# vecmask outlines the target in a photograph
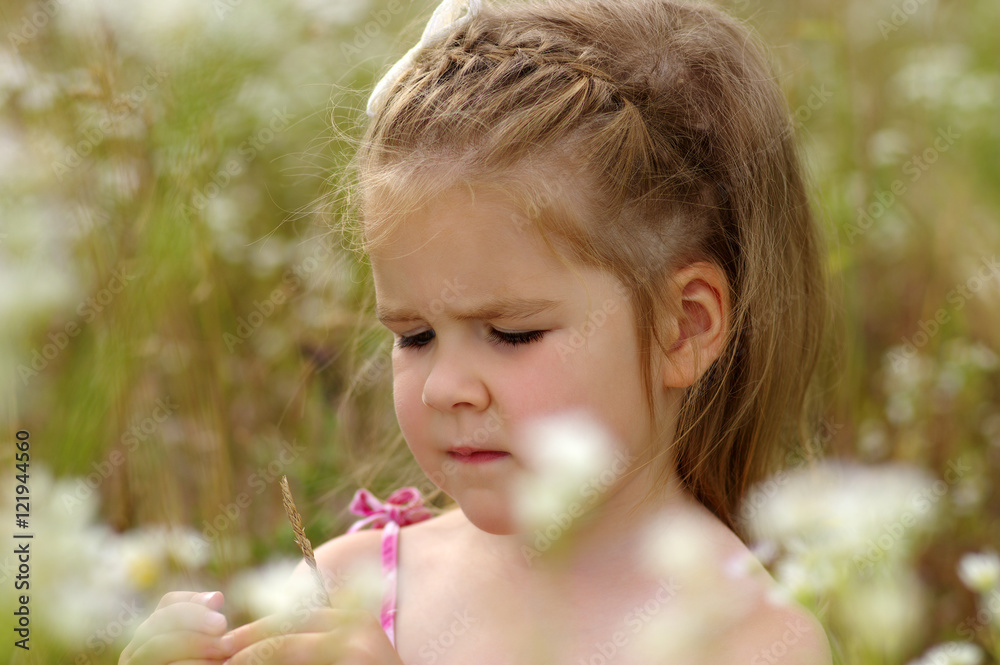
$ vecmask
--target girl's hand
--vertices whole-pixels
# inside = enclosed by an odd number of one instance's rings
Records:
[[[228,661],[228,665],[403,665],[376,618],[368,612],[320,608],[289,615],[273,615],[234,630],[225,637],[232,640],[232,649],[235,655]]]
[[[227,625],[226,619],[219,611],[225,599],[220,592],[203,593],[183,591],[166,593],[162,598],[154,612],[140,625],[119,659],[119,665],[163,665],[182,662],[186,665],[216,665],[231,655],[232,651],[225,648],[223,639]]]

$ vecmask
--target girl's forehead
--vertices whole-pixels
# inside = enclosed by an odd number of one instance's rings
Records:
[[[584,192],[571,192],[572,186],[562,179],[541,177],[521,177],[500,176],[492,180],[455,179],[443,187],[441,179],[431,184],[420,178],[408,183],[397,181],[390,186],[371,191],[365,202],[362,219],[362,229],[366,250],[371,254],[384,246],[419,239],[421,233],[444,232],[449,224],[453,226],[484,224],[499,227],[506,231],[521,234],[533,241],[541,234],[554,237],[571,235],[579,236],[586,212]]]
[[[457,189],[453,189],[418,208],[395,214],[385,222],[376,242],[370,242],[368,249],[373,260],[399,257],[437,247],[448,247],[455,251],[482,249],[491,245],[511,251],[521,247],[523,251],[543,245],[540,235],[525,212],[502,198],[494,196],[484,196]]]

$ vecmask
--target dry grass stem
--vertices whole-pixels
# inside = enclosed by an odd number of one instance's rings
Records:
[[[319,571],[311,543],[305,534],[302,518],[294,503],[286,476],[282,476],[280,483],[284,508],[295,534],[295,539],[307,564],[311,568],[316,580],[325,605],[331,605],[322,576]]]

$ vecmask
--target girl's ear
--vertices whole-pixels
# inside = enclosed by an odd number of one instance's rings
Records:
[[[728,280],[721,268],[710,262],[695,262],[675,272],[670,286],[673,309],[679,313],[666,328],[665,342],[669,342],[661,371],[662,382],[665,388],[681,388],[693,385],[723,351],[727,340],[730,322],[730,309]]]

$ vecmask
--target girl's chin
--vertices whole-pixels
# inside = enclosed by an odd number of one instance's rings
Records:
[[[460,492],[452,496],[465,516],[471,524],[482,531],[495,535],[514,535],[525,531],[517,522],[510,508],[510,502],[504,498],[489,496],[486,492],[473,490],[467,493]]]

